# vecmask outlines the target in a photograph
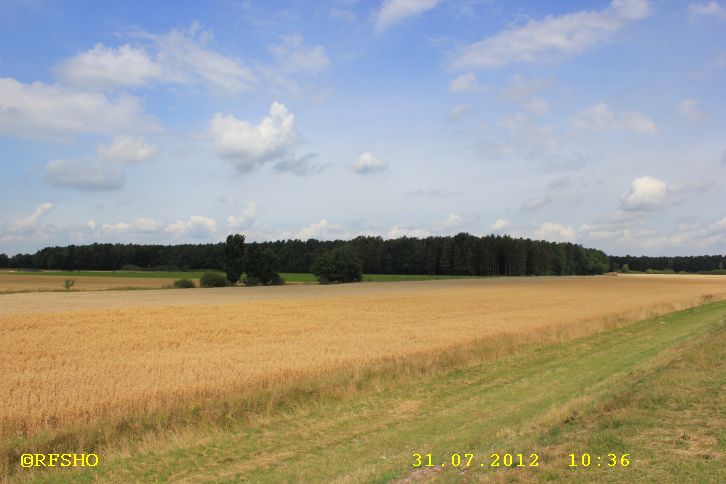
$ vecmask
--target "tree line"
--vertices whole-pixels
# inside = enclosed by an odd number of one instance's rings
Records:
[[[602,274],[610,269],[611,261],[604,252],[570,243],[558,243],[499,235],[476,236],[466,233],[460,233],[454,236],[434,236],[423,238],[404,237],[395,239],[369,236],[361,236],[349,241],[291,240],[244,244],[252,251],[266,249],[267,254],[274,253],[279,272],[310,272],[319,256],[339,247],[347,247],[358,256],[364,273],[379,274],[506,276],[545,275],[577,275]],[[45,270],[113,270],[130,269],[181,270],[202,269],[225,270],[227,244],[223,242],[214,244],[151,245],[101,243],[44,248],[32,254],[19,254],[9,257],[0,253],[0,267]]]
[[[643,272],[650,271],[700,273],[723,271],[726,264],[726,255],[679,256],[677,257],[667,257],[633,256],[627,255],[625,256],[610,256],[611,270],[616,271],[626,268],[631,271],[638,271]]]

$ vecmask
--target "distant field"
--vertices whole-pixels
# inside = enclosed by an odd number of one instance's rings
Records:
[[[2,270],[0,274],[0,293],[17,292],[48,291],[62,291],[64,279],[75,279],[75,284],[73,289],[77,291],[92,290],[127,289],[158,289],[171,284],[178,279],[191,279],[197,281],[204,272],[219,272],[217,271],[100,271],[14,271]],[[364,276],[364,282],[386,282],[432,280],[463,279],[474,279],[469,276],[395,275],[378,275],[372,274]],[[317,280],[313,274],[307,273],[280,273],[284,280],[290,284],[317,284]]]

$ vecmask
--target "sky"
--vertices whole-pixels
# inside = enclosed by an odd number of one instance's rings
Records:
[[[347,239],[362,235],[394,237],[490,233],[577,243],[616,255],[726,254],[726,1],[613,0],[609,1],[379,0],[148,2],[1,0],[0,5],[0,253],[32,252],[45,246],[107,242],[168,244],[216,242],[235,232],[255,241],[295,238]]]

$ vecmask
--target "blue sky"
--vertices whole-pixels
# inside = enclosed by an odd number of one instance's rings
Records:
[[[469,232],[475,234],[502,233],[547,240],[576,242],[615,254],[679,255],[726,252],[726,2],[621,0],[569,2],[508,2],[496,0],[415,0],[288,2],[120,2],[5,0],[0,7],[0,252],[29,252],[45,246],[99,241],[153,243],[215,242],[236,231],[255,241],[285,238],[350,238],[360,234],[390,237]]]

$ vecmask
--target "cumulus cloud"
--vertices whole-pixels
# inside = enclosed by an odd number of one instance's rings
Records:
[[[41,218],[51,210],[54,206],[49,202],[44,202],[39,205],[31,214],[13,223],[11,227],[12,231],[17,232],[21,232],[36,226]]]
[[[188,236],[196,238],[207,238],[213,236],[217,228],[217,223],[214,219],[198,215],[194,215],[185,220],[179,220],[166,226],[164,230],[169,233],[175,236]]]
[[[606,103],[598,103],[570,118],[571,122],[576,129],[580,131],[599,132],[614,129],[623,129],[642,134],[655,134],[657,131],[657,127],[654,121],[645,115],[641,113],[633,111],[616,114],[609,107]]]
[[[125,44],[117,48],[107,47],[102,44],[97,44],[91,49],[61,62],[55,66],[54,71],[55,75],[66,84],[86,88],[97,88],[102,89],[144,85],[155,79],[163,78],[163,69],[161,65],[154,61],[144,49]]]
[[[124,94],[111,98],[102,93],[81,91],[58,85],[50,85],[37,82],[30,84],[23,84],[12,78],[0,78],[0,132],[13,136],[28,138],[61,138],[68,135],[106,133],[155,129],[155,124],[143,114],[143,109],[137,98]]]
[[[270,107],[269,114],[256,125],[229,115],[225,116],[219,113],[215,114],[209,124],[209,132],[212,138],[215,149],[218,155],[228,160],[243,174],[269,162],[285,162],[291,154],[291,150],[299,141],[299,136],[295,127],[295,119],[293,114],[288,112],[286,106],[275,101]]]
[[[461,93],[481,91],[486,90],[486,86],[480,83],[477,77],[474,73],[465,73],[452,80],[449,85],[449,91],[453,93]]]
[[[118,234],[130,232],[145,234],[150,234],[159,232],[163,227],[162,223],[152,219],[144,217],[141,217],[129,223],[123,222],[118,222],[114,224],[102,224],[99,229],[100,235]],[[94,231],[97,226],[96,222],[92,220],[87,225]]]
[[[249,202],[245,207],[242,214],[237,216],[235,215],[230,215],[227,219],[227,227],[230,229],[237,229],[251,226],[256,222],[257,216],[257,207],[255,202]]]
[[[384,0],[375,18],[375,31],[381,32],[403,21],[408,18],[420,15],[425,12],[432,9],[438,5],[441,0]]]
[[[385,172],[388,168],[388,163],[378,158],[369,152],[365,152],[359,156],[355,163],[351,167],[354,172],[361,175],[365,175]]]
[[[561,242],[573,242],[577,233],[573,227],[559,224],[560,223],[545,222],[536,229],[533,234],[536,239]]]
[[[212,35],[196,23],[186,30],[175,29],[163,34],[154,34],[141,31],[133,34],[143,45],[133,46],[126,44],[116,48],[98,44],[88,51],[79,54],[58,64],[55,69],[56,75],[66,83],[77,87],[105,89],[105,88],[142,86],[155,81],[183,84],[202,84],[225,91],[240,92],[249,89],[256,80],[254,73],[239,60],[225,55],[209,47]]]
[[[721,20],[726,20],[726,9],[717,2],[715,1],[711,1],[707,2],[693,2],[688,5],[688,10],[690,18],[693,20],[699,17],[709,16],[717,18]]]
[[[462,217],[457,214],[453,213],[448,216],[446,220],[444,221],[443,226],[445,229],[449,229],[457,227],[461,225],[462,223]]]
[[[307,240],[313,238],[320,240],[351,239],[354,235],[351,232],[347,230],[342,226],[329,223],[326,219],[322,219],[319,221],[311,224],[292,234],[285,232],[282,235],[286,237],[290,236],[302,240]]]
[[[154,157],[157,152],[157,148],[142,137],[138,136],[120,135],[116,135],[109,145],[100,145],[98,149],[99,156],[104,160],[115,162],[132,164],[147,161]]]
[[[0,223],[0,241],[24,240],[42,237],[47,230],[47,226],[41,220],[54,206],[49,202],[44,202],[37,206],[32,213],[9,224]]]
[[[124,179],[123,174],[107,164],[99,162],[88,163],[76,160],[72,160],[56,159],[49,162],[45,168],[45,176],[48,182],[55,186],[76,189],[83,191],[103,191],[119,189],[123,185]]]
[[[329,226],[327,220],[323,219],[318,222],[311,224],[297,232],[297,238],[303,240],[307,240],[313,238],[317,238],[321,237]]]
[[[667,183],[661,180],[648,176],[644,176],[635,179],[631,184],[629,189],[621,198],[621,205],[624,210],[631,211],[645,211],[654,210],[662,207],[665,203],[667,199],[669,191]]]
[[[609,40],[629,23],[650,16],[651,8],[648,0],[613,0],[608,8],[596,11],[583,11],[557,16],[548,16],[540,20],[532,20],[523,26],[505,30],[493,36],[467,46],[459,51],[452,63],[452,68],[457,69],[485,68],[508,65],[551,61],[580,53],[597,46]]]
[[[273,46],[270,49],[280,65],[285,72],[305,72],[314,74],[318,74],[327,68],[330,63],[329,59],[323,46],[317,45],[313,47],[305,46],[301,36],[286,36],[281,38],[280,43]]]
[[[504,229],[509,225],[509,221],[505,219],[498,219],[491,225],[491,229],[495,231],[500,231]]]
[[[679,102],[676,107],[676,112],[685,118],[689,123],[693,124],[697,123],[705,117],[705,113],[698,108],[700,101],[696,99],[686,99]]]
[[[389,230],[387,234],[387,239],[392,239],[404,237],[421,238],[429,237],[432,233],[425,229],[417,227],[402,226],[396,225]]]

